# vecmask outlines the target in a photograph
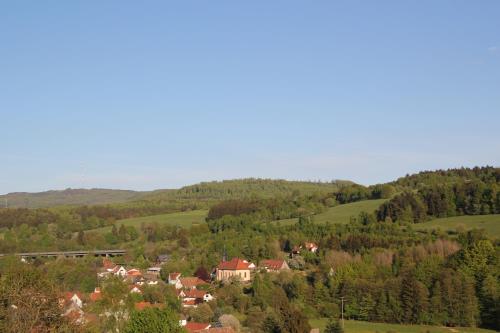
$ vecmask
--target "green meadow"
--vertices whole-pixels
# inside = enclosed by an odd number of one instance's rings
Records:
[[[367,200],[361,201],[340,205],[333,207],[329,208],[324,212],[321,213],[314,216],[314,223],[325,223],[327,222],[334,223],[346,224],[350,222],[351,217],[357,217],[360,212],[364,211],[370,213],[375,211],[386,199],[379,199],[377,200]],[[278,221],[283,225],[287,225],[292,224],[298,221],[298,218],[294,218],[290,219],[286,219]]]
[[[468,230],[476,228],[485,230],[489,236],[496,237],[500,237],[500,214],[496,214],[492,215],[479,215],[459,216],[435,219],[431,221],[413,225],[415,230],[425,230],[440,229],[444,231],[454,231],[461,228]]]
[[[363,322],[362,321],[346,320],[345,323],[345,333],[389,333],[387,332],[395,333],[491,333],[496,331],[476,328],[447,327],[420,325],[405,325],[381,323]],[[328,321],[327,319],[314,319],[309,321],[312,328],[319,328],[322,333]]]

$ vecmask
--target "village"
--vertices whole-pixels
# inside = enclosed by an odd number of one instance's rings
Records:
[[[167,304],[160,302],[151,302],[143,298],[143,294],[146,289],[163,287],[173,292],[180,303],[179,324],[188,332],[230,333],[235,332],[239,329],[228,324],[218,322],[214,323],[194,321],[189,314],[191,309],[195,309],[203,304],[216,301],[218,291],[224,288],[229,283],[236,281],[243,284],[249,284],[258,273],[276,273],[291,270],[288,262],[304,251],[315,253],[319,250],[316,243],[306,242],[302,245],[293,247],[285,259],[264,259],[256,264],[245,259],[235,257],[228,260],[224,258],[210,273],[203,269],[197,270],[193,276],[184,276],[179,272],[168,272],[162,274],[162,266],[168,262],[169,258],[168,254],[158,255],[155,265],[145,269],[139,269],[123,263],[114,262],[111,258],[102,258],[102,266],[98,269],[97,278],[100,286],[111,280],[122,281],[127,287],[127,291],[134,301],[133,307],[135,311],[141,311],[147,308],[165,308]],[[101,287],[96,287],[92,293],[85,293],[78,291],[66,291],[60,298],[60,306],[63,310],[63,315],[76,325],[85,325],[97,321],[103,316],[108,317],[112,316],[126,320],[129,314],[125,312],[114,313],[109,309],[101,313],[95,313],[95,308],[103,298],[103,292]],[[119,303],[124,305],[124,300],[120,299]],[[166,280],[161,278],[167,276]]]

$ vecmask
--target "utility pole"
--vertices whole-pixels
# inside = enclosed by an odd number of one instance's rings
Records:
[[[344,298],[342,295],[341,300],[341,315],[342,327],[344,330]]]

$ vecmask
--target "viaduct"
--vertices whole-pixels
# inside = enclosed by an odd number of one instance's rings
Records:
[[[83,251],[65,251],[43,252],[35,252],[19,253],[11,254],[19,257],[27,259],[34,259],[40,257],[55,257],[76,258],[80,258],[85,256],[104,257],[109,257],[122,256],[126,254],[126,250],[91,250],[87,251],[85,250]],[[7,256],[7,254],[0,254],[0,257]]]

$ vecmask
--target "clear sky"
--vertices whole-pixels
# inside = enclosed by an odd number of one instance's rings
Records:
[[[500,164],[500,1],[292,1],[36,1],[1,1],[0,11],[0,193],[86,187],[137,189],[173,188],[205,180],[256,177],[313,180],[348,179],[365,184],[383,182],[424,169]]]

